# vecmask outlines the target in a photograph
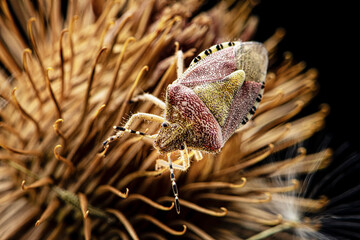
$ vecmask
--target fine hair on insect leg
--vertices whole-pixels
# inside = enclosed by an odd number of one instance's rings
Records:
[[[152,103],[156,106],[157,106],[163,110],[165,110],[166,106],[165,102],[162,101],[156,97],[151,94],[147,93],[144,93],[144,94],[136,96],[130,100],[132,101],[130,102],[147,101]]]

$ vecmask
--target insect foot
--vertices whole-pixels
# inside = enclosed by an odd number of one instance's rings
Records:
[[[181,74],[182,64],[182,54],[177,54],[178,60],[178,78],[166,88],[165,103],[148,93],[133,99],[153,102],[157,106],[165,110],[165,117],[144,113],[138,113],[133,115],[124,127],[115,127],[117,133],[103,142],[104,146],[117,139],[125,132],[136,134],[155,139],[154,146],[160,153],[167,154],[168,162],[161,160],[157,161],[156,170],[167,166],[170,170],[170,175],[177,213],[180,213],[179,194],[175,180],[174,169],[186,170],[190,164],[188,154],[188,149],[197,153],[197,159],[201,159],[199,152],[218,153],[231,136],[251,119],[260,103],[264,92],[266,75],[268,63],[268,54],[264,45],[257,42],[243,42],[237,41],[217,44],[205,50],[195,57],[186,71]],[[151,135],[128,129],[135,118],[142,118],[149,121],[154,121],[161,124],[158,134]],[[170,157],[171,153],[179,149],[182,155],[182,165],[172,164]]]

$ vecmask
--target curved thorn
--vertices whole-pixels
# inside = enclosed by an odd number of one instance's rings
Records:
[[[50,67],[48,67],[45,71],[45,75],[46,83],[48,90],[50,94],[50,96],[54,104],[57,111],[57,116],[58,118],[62,118],[62,115],[60,105],[59,105],[54,93],[51,86],[49,78],[49,73],[50,69],[52,72],[54,69]]]
[[[165,211],[170,211],[174,206],[174,202],[171,202],[171,205],[168,207],[161,205],[146,197],[140,194],[131,194],[127,199],[127,201],[134,200],[140,200],[157,209]]]
[[[264,192],[263,194],[267,197],[265,198],[260,199],[258,198],[253,198],[243,197],[231,195],[217,194],[213,193],[209,193],[199,194],[198,197],[201,198],[216,200],[220,201],[235,202],[254,203],[265,203],[271,201],[272,197],[272,195],[268,192]]]
[[[176,54],[179,50],[180,46],[178,41],[175,41],[174,46],[175,44],[175,56]]]
[[[99,43],[98,47],[99,46],[100,49],[103,45],[106,34],[111,26],[115,24],[114,21],[109,21],[106,25],[104,29],[101,34]]]
[[[293,166],[292,165],[300,162],[303,161],[306,156],[307,151],[304,147],[300,147],[298,150],[298,152],[299,154],[290,161],[280,165],[279,166],[273,173],[268,176],[272,177],[278,175],[280,173],[285,169],[289,168],[289,166]]]
[[[118,219],[123,225],[128,232],[131,237],[135,240],[139,239],[139,238],[136,233],[136,232],[131,224],[123,214],[117,210],[113,209],[106,209],[106,211],[112,214],[118,218]]]
[[[241,188],[245,185],[247,181],[245,177],[243,177],[241,178],[242,182],[241,184],[237,184],[222,182],[200,182],[192,183],[188,184],[181,188],[182,191],[191,190],[211,189],[216,188]]]
[[[36,221],[35,226],[36,227],[37,227],[43,222],[47,219],[56,211],[60,204],[60,203],[57,199],[53,199],[42,214],[38,220]]]
[[[204,231],[204,229],[202,229],[194,224],[190,222],[182,220],[177,220],[172,223],[176,224],[180,224],[184,225],[190,230],[202,239],[211,240],[215,240],[214,238]]]
[[[39,100],[40,105],[41,107],[43,103],[41,99],[40,94],[37,88],[36,87],[31,75],[29,69],[27,62],[27,55],[31,55],[32,53],[32,52],[29,48],[25,48],[23,52],[23,67],[26,74],[27,75],[31,85],[33,89],[38,100]]]
[[[22,115],[29,120],[34,123],[35,127],[36,127],[36,131],[38,138],[41,138],[42,134],[42,130],[41,132],[39,124],[29,113],[27,113],[24,109],[19,103],[15,95],[17,88],[15,87],[12,91],[12,93],[11,93],[13,101],[15,105]]]
[[[27,190],[25,189],[25,185],[26,181],[24,179],[21,184],[21,187],[23,191]]]
[[[63,162],[64,163],[69,167],[72,172],[75,168],[72,162],[65,158],[60,155],[57,151],[57,149],[62,147],[61,145],[57,145],[54,149],[54,154],[56,159]]]
[[[135,219],[141,219],[146,220],[152,223],[168,233],[172,235],[180,236],[185,234],[185,233],[187,229],[186,225],[181,225],[183,226],[183,230],[181,231],[177,231],[170,228],[155,218],[149,215],[144,214],[140,214],[136,216],[135,215]]]
[[[209,215],[213,216],[220,217],[226,216],[228,211],[227,210],[225,207],[220,207],[221,212],[219,212],[204,208],[197,205],[193,203],[189,202],[185,200],[181,200],[181,204],[196,211]]]
[[[113,77],[111,86],[107,95],[107,97],[105,101],[105,105],[109,105],[109,103],[111,99],[112,94],[115,88],[116,83],[118,76],[119,71],[122,64],[123,59],[125,51],[129,43],[137,40],[133,37],[129,37],[125,42],[124,44],[121,52],[118,59],[117,60],[115,68]]]
[[[26,190],[40,187],[51,184],[53,184],[53,180],[51,178],[47,177],[40,179],[27,186],[25,186],[26,182],[25,180],[22,181],[21,186],[22,190],[26,191]]]
[[[330,113],[330,106],[328,104],[324,103],[320,105],[320,112],[326,116]]]
[[[134,180],[141,177],[156,176],[161,175],[166,169],[165,168],[155,171],[136,171],[131,173],[127,175],[122,179],[120,181],[117,185],[119,188],[119,186],[122,187],[128,184]]]
[[[98,187],[96,191],[99,193],[102,193],[106,191],[109,191],[122,198],[127,198],[129,193],[129,189],[127,188],[126,187],[126,192],[124,193],[121,192],[117,189],[109,185],[102,185]]]
[[[32,27],[32,23],[36,21],[37,20],[33,17],[32,17],[28,20],[27,25],[28,34],[36,56],[37,57],[41,67],[41,69],[45,70],[43,62],[39,54],[39,50],[38,50],[36,42],[33,34]]]
[[[220,207],[221,212],[208,209],[205,208],[198,205],[185,200],[181,199],[181,205],[185,206],[199,212],[209,215],[217,217],[223,217],[227,215],[228,210],[224,207]],[[171,197],[163,197],[158,200],[160,201],[173,201]]]
[[[125,99],[123,104],[121,108],[117,117],[116,122],[120,122],[119,118],[120,119],[121,119],[125,112],[126,107],[128,106],[128,102],[130,101],[137,86],[137,85],[142,77],[144,73],[144,72],[149,70],[149,68],[148,66],[144,66],[140,71],[137,76]]]
[[[109,52],[112,53],[113,51],[114,45],[115,47],[117,37],[120,33],[123,28],[128,21],[128,20],[132,18],[132,17],[133,16],[128,14],[124,16],[124,17],[121,21],[117,27],[117,28],[112,35],[110,42]],[[109,55],[108,56],[109,58]]]
[[[5,149],[9,151],[17,154],[30,155],[36,156],[40,158],[43,156],[43,153],[39,151],[33,150],[24,150],[11,147],[8,146],[1,142],[0,143],[0,147]]]
[[[88,207],[87,209],[88,202],[86,196],[82,193],[78,193],[78,195],[80,203],[80,208],[83,215],[83,218],[86,219],[87,219],[89,212]]]
[[[61,140],[62,138],[64,148],[66,148],[67,139],[64,133],[59,129],[59,125],[63,122],[63,119],[57,119],[53,125],[54,130],[59,137],[60,135]]]
[[[63,102],[64,100],[65,82],[64,62],[63,47],[63,37],[65,34],[66,33],[70,31],[68,29],[64,29],[61,31],[59,44],[60,46],[59,50],[60,60],[61,78],[61,90],[60,101]]]
[[[81,118],[80,125],[82,122],[85,118],[88,108],[89,101],[91,88],[92,88],[92,83],[93,83],[96,70],[96,67],[100,58],[100,57],[107,49],[105,46],[104,48],[100,49],[98,53],[97,54],[94,64],[93,63],[91,74],[88,80],[88,85],[86,93],[84,100],[84,105],[82,114],[80,120]]]
[[[78,17],[76,14],[71,20],[69,24],[69,36],[70,54],[71,52],[70,59],[70,63],[69,80],[69,86],[67,91],[69,96],[71,91],[72,86],[71,82],[72,78],[72,76],[74,65],[74,59],[75,55],[74,50],[74,46],[72,38],[73,33],[74,23],[78,18]]]
[[[216,176],[223,176],[227,174],[229,174],[233,172],[237,172],[248,167],[257,163],[263,160],[269,156],[274,150],[274,144],[270,143],[264,151],[254,157],[253,155],[247,158],[241,163],[228,168],[226,168],[214,174]]]

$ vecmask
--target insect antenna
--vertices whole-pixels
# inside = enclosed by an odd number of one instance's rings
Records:
[[[122,136],[122,132],[127,132],[133,134],[141,135],[141,136],[150,138],[154,138],[156,137],[156,133],[155,135],[150,135],[143,132],[133,130],[118,126],[115,126],[113,127],[116,132],[116,134],[111,136],[104,141],[103,143],[103,147],[106,148],[109,144],[110,143],[114,141]]]
[[[177,214],[180,214],[180,207],[178,195],[178,189],[175,180],[175,176],[172,163],[171,158],[170,159],[171,154],[167,154],[168,158],[170,173],[170,179],[172,184],[172,188],[175,199],[175,206]]]

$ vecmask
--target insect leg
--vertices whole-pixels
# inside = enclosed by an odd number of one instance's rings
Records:
[[[113,127],[116,132],[115,134],[107,138],[103,143],[103,147],[106,148],[109,144],[110,143],[120,138],[123,134],[123,132],[126,132],[134,134],[140,135],[147,138],[154,139],[157,137],[157,134],[151,135],[147,134],[143,132],[137,131],[131,129],[127,129],[123,127],[117,126],[113,126]]]
[[[187,157],[187,161],[184,161],[182,158],[182,165],[177,164],[173,163],[171,164],[173,169],[177,169],[180,170],[185,171],[189,168],[190,164],[189,165],[189,160]],[[155,166],[155,170],[160,170],[158,169],[170,167],[168,162],[165,161],[161,159],[159,159],[158,161],[157,159]]]
[[[195,158],[198,162],[199,161],[203,159],[203,156],[201,152],[199,151],[194,150]]]
[[[177,78],[178,78],[183,74],[184,70],[184,60],[183,53],[180,49],[178,52],[177,50]]]
[[[189,155],[186,143],[184,141],[183,145],[184,143],[185,149],[179,152],[181,153],[182,167],[185,169],[182,171],[186,171],[190,166],[190,162]]]
[[[159,107],[164,110],[165,110],[166,106],[165,102],[164,102],[156,97],[148,93],[143,93],[145,94],[139,95],[131,99],[132,102],[143,101],[147,101],[151,102],[155,105]]]
[[[109,144],[109,143],[114,141],[118,139],[123,136],[124,133],[127,132],[144,136],[145,137],[154,138],[157,136],[155,135],[148,135],[144,133],[136,131],[130,129],[130,127],[135,120],[138,119],[148,120],[149,121],[162,123],[166,120],[164,118],[153,114],[143,113],[135,113],[137,114],[133,114],[124,127],[113,126],[115,130],[118,131],[115,135],[111,136],[103,142],[103,147],[106,148]]]
[[[170,178],[172,186],[173,193],[175,198],[175,207],[178,215],[179,213],[180,215],[180,207],[178,195],[178,189],[175,181],[175,177],[173,169],[173,166],[171,160],[171,155],[170,153],[167,155],[168,157],[169,166],[170,170]]]
[[[161,123],[165,121],[166,120],[162,117],[154,114],[144,113],[135,113],[137,114],[133,114],[131,117],[127,122],[124,127],[124,128],[129,129],[133,122],[137,119],[141,119],[153,122],[156,122]]]
[[[185,149],[181,151],[180,150],[181,156],[182,157],[175,162],[181,161],[182,163],[182,165],[171,163],[172,166],[171,167],[172,168],[180,170],[185,171],[190,167],[190,161],[188,151],[185,143],[184,142],[185,148]],[[170,164],[167,162],[161,159],[160,159],[156,161],[155,170],[158,170],[164,167],[168,167],[170,168]]]

